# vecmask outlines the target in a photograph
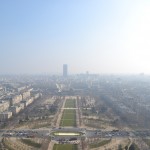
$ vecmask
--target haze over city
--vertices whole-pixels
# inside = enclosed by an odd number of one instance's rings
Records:
[[[150,57],[150,0],[46,0],[1,0],[0,3],[0,109],[0,150],[150,150]]]
[[[1,50],[0,59],[1,60],[0,67],[0,74],[19,74],[26,73],[32,74],[41,73],[60,74],[62,71],[62,65],[65,63],[69,65],[69,74],[78,73],[82,73],[88,71],[91,73],[139,73],[143,72],[149,75],[150,71],[150,61],[149,57],[150,53],[150,0],[110,0],[106,1],[98,0],[86,0],[78,1],[74,0],[52,1],[29,0],[23,1],[14,0],[12,1],[0,1],[0,52]]]

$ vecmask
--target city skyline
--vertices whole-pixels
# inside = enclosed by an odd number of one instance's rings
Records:
[[[68,75],[68,65],[67,64],[63,64],[63,77],[67,77]]]
[[[150,53],[150,27],[150,1],[146,0],[129,0],[123,1],[117,0],[103,1],[99,0],[91,1],[92,0],[72,1],[44,1],[36,0],[19,1],[16,0],[12,1],[0,1],[0,15],[1,19],[0,30],[0,61],[1,59],[0,68],[0,74],[41,74],[45,73],[50,74],[62,74],[62,65],[65,63],[69,65],[69,74],[85,73],[87,70],[91,73],[106,74],[115,73],[134,74],[141,73],[150,74],[150,61],[149,57]]]

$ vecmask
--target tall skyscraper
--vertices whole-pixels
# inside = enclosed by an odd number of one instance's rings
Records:
[[[68,73],[68,68],[67,64],[63,64],[63,77],[67,77]]]

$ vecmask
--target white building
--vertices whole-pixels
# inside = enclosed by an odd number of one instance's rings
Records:
[[[10,105],[9,101],[2,101],[4,100],[0,101],[0,112],[2,112],[8,109]]]
[[[8,111],[7,111],[0,113],[0,119],[1,121],[5,121],[12,117],[12,112]]]
[[[24,109],[24,105],[25,104],[21,103],[10,107],[10,111],[11,111],[13,115],[17,114],[22,110]]]
[[[25,104],[24,105],[24,107],[26,107],[31,104],[34,100],[34,98],[29,98],[27,99],[22,101],[21,103]]]
[[[22,100],[22,95],[20,94],[21,95],[16,95],[11,98],[10,103],[11,106],[18,103]]]
[[[22,93],[22,99],[24,100],[30,97],[30,91],[29,90],[27,91]]]

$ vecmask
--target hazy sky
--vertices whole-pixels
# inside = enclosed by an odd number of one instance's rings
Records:
[[[1,0],[0,3],[0,73],[62,73],[62,66],[64,63],[68,64],[70,74],[71,73],[82,73],[88,71],[91,73],[150,73],[150,0]]]

